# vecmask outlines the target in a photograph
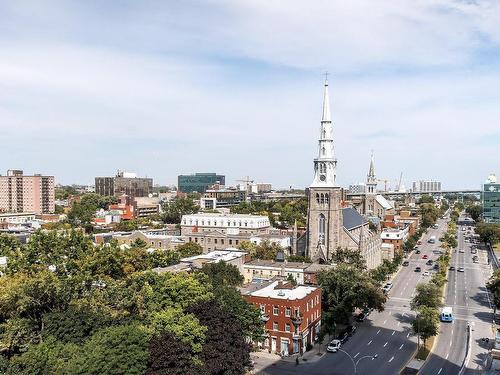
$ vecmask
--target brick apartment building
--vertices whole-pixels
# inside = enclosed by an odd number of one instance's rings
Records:
[[[255,289],[242,292],[246,299],[260,309],[262,318],[265,323],[265,340],[259,344],[263,349],[273,353],[278,353],[285,355],[297,353],[301,354],[305,352],[308,344],[313,345],[321,323],[321,291],[318,287],[300,285],[295,287],[290,283],[279,281],[273,281]]]

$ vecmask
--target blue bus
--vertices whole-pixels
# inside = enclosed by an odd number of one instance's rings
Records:
[[[453,320],[452,307],[444,307],[441,312],[440,317],[441,322],[452,322]]]

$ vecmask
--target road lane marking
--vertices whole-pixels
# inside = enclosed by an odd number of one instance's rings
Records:
[[[353,358],[356,358],[360,353],[359,351]]]
[[[437,374],[439,375],[442,371],[442,368],[440,368]]]
[[[379,329],[376,334],[378,335],[379,334],[381,330]]]
[[[446,359],[448,359],[449,355],[449,354],[448,352],[445,358]]]
[[[452,341],[450,341],[450,346],[449,344],[450,348],[452,345]]]
[[[371,344],[373,340],[370,340],[367,345],[370,345]]]
[[[401,347],[400,345],[399,350],[401,350],[403,348],[404,344],[401,344]]]
[[[394,356],[392,356],[388,362],[392,362],[394,358]]]
[[[396,331],[394,330],[391,335],[392,337],[394,335]]]
[[[407,337],[408,339],[409,337],[411,332],[408,332]]]

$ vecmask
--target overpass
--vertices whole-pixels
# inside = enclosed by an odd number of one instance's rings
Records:
[[[447,190],[424,192],[401,192],[391,191],[383,192],[385,191],[380,191],[377,193],[386,197],[392,198],[408,196],[413,196],[418,197],[424,195],[429,195],[434,197],[439,196],[443,196],[451,194],[456,195],[460,197],[469,196],[475,196],[476,198],[480,198],[481,190],[467,189],[461,189],[457,190]],[[360,196],[364,195],[364,193],[347,193],[347,197],[351,197]]]

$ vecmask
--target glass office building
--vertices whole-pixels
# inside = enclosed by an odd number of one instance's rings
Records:
[[[481,196],[482,203],[483,209],[483,218],[486,223],[500,223],[500,183],[497,182],[497,177],[493,174],[489,176],[487,181],[483,185]]]
[[[221,185],[225,185],[225,176],[214,173],[197,173],[190,175],[178,175],[178,190],[185,193],[189,193],[193,192],[204,193],[208,188],[208,187],[217,183]]]

